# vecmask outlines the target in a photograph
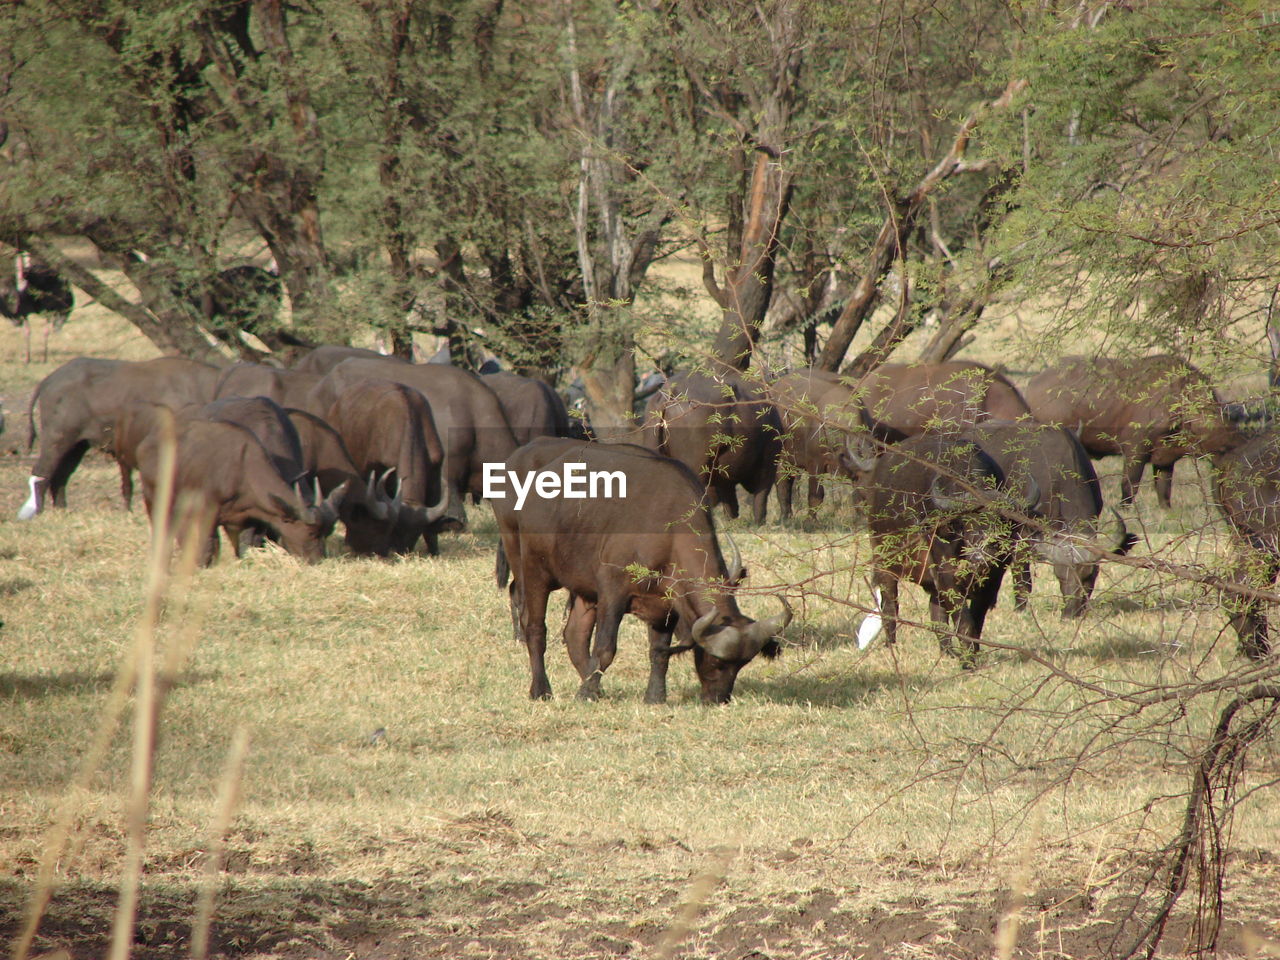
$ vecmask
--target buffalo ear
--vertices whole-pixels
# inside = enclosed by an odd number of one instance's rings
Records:
[[[298,522],[301,518],[295,505],[289,501],[273,493],[268,496],[274,507],[283,515],[285,519]]]
[[[776,639],[769,639],[761,649],[761,655],[770,660],[775,659],[782,653],[782,644]]]

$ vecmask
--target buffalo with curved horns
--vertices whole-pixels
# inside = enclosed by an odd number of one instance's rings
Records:
[[[740,613],[732,589],[735,579],[724,562],[699,480],[683,464],[630,445],[596,444],[557,438],[540,438],[516,450],[507,461],[507,470],[523,476],[564,471],[567,465],[581,465],[582,472],[611,474],[619,496],[589,500],[531,495],[519,510],[512,496],[490,499],[514,580],[510,588],[513,612],[530,657],[532,699],[549,699],[552,690],[545,671],[546,609],[549,592],[561,587],[595,607],[595,640],[590,650],[585,649],[590,630],[575,630],[569,637],[569,653],[582,680],[578,696],[591,700],[600,695],[600,678],[614,658],[621,619],[628,612],[649,624],[651,665],[647,702],[664,701],[666,668],[670,654],[692,649],[704,703],[728,702],[739,670],[758,655],[776,656],[780,649],[776,638],[792,618],[788,605],[779,616],[756,622]],[[689,626],[689,643],[673,647],[670,638],[681,620]],[[506,585],[500,566],[499,586]]]

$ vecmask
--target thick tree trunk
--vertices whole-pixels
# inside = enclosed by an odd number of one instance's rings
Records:
[[[742,371],[750,365],[753,348],[772,299],[780,230],[789,208],[793,182],[790,172],[783,166],[780,157],[762,147],[757,149],[750,185],[744,204],[746,215],[743,223],[741,244],[734,263],[727,272],[718,300],[725,310],[714,348],[716,358],[731,369]]]
[[[331,273],[322,235],[316,189],[324,167],[323,147],[316,114],[311,105],[307,89],[297,76],[297,68],[286,32],[282,0],[252,0],[263,47],[282,86],[293,139],[290,151],[268,150],[261,154],[259,168],[249,191],[241,197],[241,206],[269,245],[290,296],[295,322],[304,327],[317,325],[325,319],[332,302]]]

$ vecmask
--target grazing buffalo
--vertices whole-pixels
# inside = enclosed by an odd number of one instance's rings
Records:
[[[215,386],[214,399],[261,396],[269,398],[284,408],[305,409],[311,392],[320,379],[320,375],[250,363],[240,363],[227,368],[219,378]]]
[[[33,409],[39,406],[41,443],[29,482],[30,496],[19,513],[19,519],[29,519],[39,513],[50,499],[55,506],[65,506],[65,490],[68,480],[90,447],[112,451],[111,433],[121,412],[129,405],[143,400],[175,406],[210,402],[219,373],[216,367],[179,357],[166,357],[142,362],[130,362],[80,358],[67,362],[48,376],[36,387],[28,412],[31,425],[27,446],[35,445],[36,431]]]
[[[376,471],[370,471],[364,480],[338,432],[324,420],[304,410],[286,408],[286,413],[297,431],[302,447],[306,484],[317,483],[321,496],[328,497],[340,488],[346,491],[338,507],[338,516],[345,528],[345,542],[354,555],[388,556],[394,547],[393,537],[404,500],[399,496],[388,496]]]
[[[888,448],[877,460],[866,495],[874,570],[872,581],[876,611],[863,621],[857,635],[863,648],[883,629],[890,644],[896,639],[899,581],[906,579],[921,585],[930,596],[931,618],[944,653],[958,653],[965,667],[973,666],[986,615],[994,604],[1015,544],[1015,521],[1005,515],[1024,516],[1033,511],[1040,496],[1033,483],[1015,503],[1003,489],[1004,476],[998,464],[975,443],[925,433]],[[958,652],[952,637],[960,639]]]
[[[292,367],[294,371],[323,377],[344,360],[355,359],[382,360],[406,364],[406,360],[393,356],[385,355],[373,350],[339,345],[323,345],[315,348],[300,358]]]
[[[268,397],[230,397],[212,401],[196,409],[193,416],[203,419],[237,424],[251,431],[262,444],[281,476],[291,484],[304,479],[305,469],[301,443],[297,430],[283,407]]]
[[[133,472],[138,469],[138,452],[144,442],[164,423],[171,422],[174,417],[185,418],[199,407],[189,405],[176,410],[166,405],[147,401],[140,401],[128,405],[121,411],[111,432],[111,452],[119,467],[121,496],[126,510],[131,510],[134,495]]]
[[[333,529],[334,513],[331,502],[316,503],[310,491],[300,484],[292,484],[280,475],[263,445],[251,431],[237,424],[200,419],[173,418],[168,425],[153,431],[138,449],[138,463],[147,509],[155,524],[157,504],[155,500],[164,436],[171,429],[176,440],[174,496],[169,513],[170,528],[182,548],[189,537],[196,537],[198,563],[209,565],[219,553],[217,529],[220,525],[235,544],[242,529],[271,529],[288,552],[308,562],[316,562],[324,557],[325,531]]]
[[[980,364],[960,361],[926,364],[885,364],[871,371],[859,381],[856,391],[872,421],[878,436],[892,443],[925,432],[955,434],[971,424],[986,419],[1017,420],[1031,415],[1031,410],[1014,385],[1000,373]]]
[[[360,475],[373,473],[384,479],[389,472],[395,475],[397,515],[390,545],[393,552],[406,553],[413,549],[419,537],[426,534],[429,552],[438,554],[438,523],[447,517],[460,525],[462,514],[461,499],[442,477],[444,448],[434,423],[432,411],[420,392],[404,385],[385,380],[356,380],[339,392],[324,417],[342,438]]]
[[[824,500],[821,477],[827,475],[850,474],[841,455],[849,442],[849,433],[866,425],[866,415],[853,390],[836,375],[813,369],[786,374],[771,385],[770,392],[784,427],[782,464],[776,486],[782,519],[791,518],[794,487],[798,472],[808,475],[808,508],[813,512]]]
[[[540,436],[567,437],[572,435],[573,426],[563,401],[546,382],[504,371],[482,374],[482,381],[492,389],[497,396],[513,432],[516,442],[522,445]]]
[[[18,253],[13,271],[0,271],[0,313],[16,325],[24,327],[25,337],[24,361],[29,364],[32,360],[30,316],[42,315],[45,319],[43,338],[43,362],[47,362],[50,333],[64,325],[74,306],[74,295],[70,284],[55,270],[25,253]]]
[[[1274,649],[1267,623],[1263,601],[1251,591],[1272,589],[1280,569],[1280,434],[1270,431],[1254,436],[1242,444],[1214,458],[1216,500],[1234,534],[1238,552],[1233,573],[1243,592],[1227,601],[1231,623],[1237,632],[1241,652],[1254,660],[1266,659]]]
[[[540,482],[518,510],[514,495],[490,499],[514,579],[511,589],[513,611],[531,659],[531,698],[548,699],[552,692],[545,668],[547,598],[551,591],[561,587],[595,608],[595,640],[589,652],[585,645],[591,629],[571,631],[568,653],[583,681],[578,696],[592,700],[600,693],[600,678],[614,658],[621,619],[628,612],[649,624],[651,672],[646,701],[663,702],[669,655],[692,648],[704,702],[728,702],[738,673],[757,653],[775,657],[779,650],[776,637],[791,619],[789,606],[776,618],[754,622],[739,612],[699,480],[682,464],[630,446],[542,438],[520,448],[507,459],[506,470],[526,481],[539,473],[565,475],[576,468],[585,477],[608,475],[613,496],[589,500],[540,496]],[[689,624],[690,644],[673,647],[670,638],[680,619]]]
[[[499,399],[480,377],[467,371],[443,364],[412,364],[389,358],[370,359],[354,358],[345,360],[334,367],[315,388],[309,409],[326,410],[348,386],[367,380],[388,380],[406,385],[420,392],[427,400],[440,438],[445,447],[445,476],[460,500],[469,492],[477,503],[482,498],[484,463],[502,463],[517,445]]]
[[[1113,543],[1107,547],[1097,543],[1103,502],[1100,483],[1085,450],[1070,430],[1029,421],[987,420],[965,430],[962,438],[974,441],[999,465],[1009,490],[1026,490],[1033,484],[1041,492],[1034,522],[1022,525],[1021,537],[1033,545],[1033,552],[1052,564],[1064,597],[1063,618],[1082,616],[1095,585],[1102,554],[1124,556],[1136,541],[1117,514],[1119,528]],[[1031,560],[1023,554],[1013,561],[1015,607],[1025,609],[1032,585]]]
[[[758,390],[734,376],[719,378],[693,373],[683,373],[668,379],[660,391],[651,396],[646,408],[645,440],[648,446],[685,464],[702,480],[712,506],[723,502],[731,517],[737,518],[739,510],[736,489],[741,484],[753,497],[753,514],[756,524],[766,521],[768,493],[775,480],[783,430],[777,411]]]
[[[1242,443],[1246,436],[1225,414],[1223,404],[1206,376],[1200,370],[1167,354],[1133,359],[1070,357],[1034,376],[1027,384],[1026,396],[1036,418],[1042,422],[1060,424],[1075,430],[1092,458],[1119,454],[1124,460],[1121,503],[1132,504],[1147,462],[1152,466],[1157,497],[1162,506],[1170,507],[1174,463],[1187,453],[1222,453]]]

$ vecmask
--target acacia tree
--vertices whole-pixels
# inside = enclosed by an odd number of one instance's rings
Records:
[[[329,299],[329,270],[315,194],[325,161],[305,73],[294,52],[283,6],[276,0],[256,0],[210,7],[197,3],[150,8],[114,2],[7,6],[2,28],[14,61],[3,109],[16,144],[5,170],[4,230],[12,243],[41,246],[48,259],[59,259],[51,237],[74,236],[92,241],[104,261],[123,270],[137,289],[141,300],[120,305],[158,345],[193,355],[215,354],[199,329],[201,317],[195,305],[210,291],[222,263],[236,255],[245,234],[235,228],[247,222],[272,254],[290,294],[296,319],[304,326],[326,312]],[[85,267],[71,268],[77,282],[98,296],[106,285]]]
[[[1026,117],[1006,118],[989,129],[987,151],[1001,163],[1024,165],[1001,223],[1000,246],[1019,286],[1040,291],[1059,304],[1058,324],[1064,335],[1087,325],[1140,349],[1155,347],[1184,354],[1200,347],[1215,349],[1230,341],[1220,335],[1231,322],[1249,322],[1251,336],[1261,342],[1269,296],[1280,276],[1274,253],[1279,223],[1272,151],[1278,123],[1273,92],[1280,77],[1275,24],[1247,5],[1229,8],[1198,0],[1147,5],[1059,4],[1028,20],[1022,48],[1010,68],[1032,84]]]

